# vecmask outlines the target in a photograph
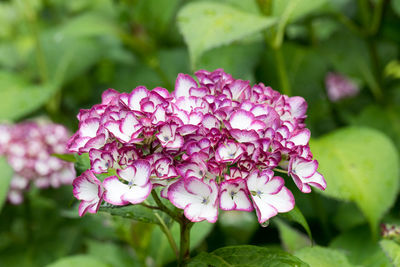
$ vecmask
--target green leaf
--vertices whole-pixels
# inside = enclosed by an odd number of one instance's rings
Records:
[[[336,266],[345,267],[350,267],[354,266],[349,261],[344,253],[340,251],[328,248],[317,246],[312,247],[307,247],[295,252],[294,255],[310,265],[310,267],[338,267]]]
[[[65,23],[48,29],[40,34],[40,40],[43,52],[43,58],[48,74],[50,80],[58,84],[70,81],[87,70],[108,53],[112,51],[106,41],[111,40],[118,45],[119,41],[116,37],[117,29],[112,20],[106,16],[102,16],[92,13],[86,13],[69,20]],[[32,57],[34,65],[36,58]]]
[[[335,238],[331,243],[329,247],[342,251],[345,253],[348,259],[352,264],[357,265],[372,267],[392,267],[388,258],[387,258],[376,240],[373,239],[367,225],[355,228],[343,233]]]
[[[76,158],[75,164],[75,168],[77,176],[81,175],[82,173],[91,168],[89,154],[87,153],[85,153],[80,155],[76,154],[75,155],[75,160]]]
[[[400,79],[400,61],[396,60],[392,60],[387,64],[385,68],[384,73],[386,77],[391,77],[396,79]]]
[[[398,16],[400,16],[400,0],[393,0],[391,1],[392,7],[393,9]]]
[[[309,226],[304,216],[300,210],[296,205],[290,212],[284,213],[280,213],[279,216],[291,221],[298,223],[304,228],[307,233],[309,238],[312,240],[312,234]]]
[[[40,107],[44,104],[51,98],[58,88],[49,84],[39,86],[30,84],[19,76],[10,72],[0,71],[0,98],[2,101],[0,107],[0,121],[9,120],[16,120],[32,112]]]
[[[13,175],[13,170],[4,157],[0,157],[0,171],[1,169],[0,176],[0,212],[2,208],[6,199],[9,187],[9,185]]]
[[[65,36],[72,37],[95,37],[99,36],[112,34],[116,34],[119,28],[107,17],[105,17],[94,12],[88,12],[76,17],[61,25],[57,29],[58,33],[62,35],[60,38]]]
[[[295,229],[290,226],[281,220],[275,217],[274,221],[277,225],[279,230],[281,242],[286,251],[293,253],[293,252],[302,248],[311,246],[312,245],[311,241],[306,235]]]
[[[64,161],[75,163],[77,160],[75,155],[73,154],[52,154],[51,156],[58,158]]]
[[[329,2],[326,0],[280,0],[278,1],[272,1],[272,15],[282,19],[282,17],[287,16],[288,22],[292,22],[308,15],[319,10]]]
[[[249,13],[243,12],[231,6],[212,2],[197,2],[188,4],[181,9],[178,14],[178,24],[181,32],[188,46],[193,67],[195,66],[201,54],[210,49],[223,45],[230,44],[235,41],[240,40],[250,35],[261,31],[273,25],[276,20],[272,18],[268,18]]]
[[[399,165],[399,158],[395,147],[389,138],[380,132],[372,129],[357,127],[348,127],[333,132],[317,140],[311,141],[311,148],[319,163],[319,170],[324,176],[327,182],[327,189],[321,193],[340,200],[351,201],[356,203],[366,217],[369,222],[372,232],[376,234],[377,226],[384,213],[393,205],[398,191]]]
[[[400,266],[400,245],[397,243],[391,240],[381,240],[380,242],[380,246],[381,246],[385,253],[390,259],[394,267],[395,266]]]
[[[100,211],[106,212],[112,215],[120,216],[126,218],[148,223],[159,224],[160,222],[152,210],[143,206],[139,205],[118,206],[108,205],[102,205],[104,206],[100,206],[99,212]]]
[[[237,266],[250,267],[267,266],[271,267],[278,266],[308,266],[308,265],[296,257],[289,254],[289,253],[279,250],[260,247],[247,245],[242,246],[234,246],[221,248],[209,253],[201,253],[190,261],[188,265],[190,267],[212,266],[216,267]]]
[[[102,261],[99,260],[94,257],[85,255],[78,255],[74,256],[71,256],[62,258],[51,264],[47,265],[47,267],[65,267],[76,266],[95,267],[109,267],[111,266],[107,264]]]
[[[338,207],[336,213],[335,213],[333,218],[333,222],[337,228],[339,230],[342,232],[346,231],[354,227],[367,223],[365,216],[362,213],[355,203],[351,202],[342,202]]]
[[[141,0],[137,2],[133,11],[134,12],[133,17],[148,30],[153,33],[154,37],[162,37],[171,27],[171,22],[173,21],[173,17],[176,13],[176,10],[179,5],[179,0]]]

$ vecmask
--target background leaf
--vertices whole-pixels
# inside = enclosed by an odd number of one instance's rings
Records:
[[[381,240],[380,242],[380,246],[381,246],[385,253],[390,259],[393,265],[396,266],[400,266],[400,245],[395,242],[396,241],[388,240]]]
[[[30,84],[18,75],[0,70],[0,99],[7,99],[7,101],[3,101],[0,107],[0,122],[6,120],[16,120],[36,110],[48,101],[54,94],[58,88],[51,84],[41,85],[34,85]]]
[[[51,264],[47,265],[47,267],[67,267],[76,266],[95,267],[109,267],[111,266],[107,264],[102,261],[95,258],[95,257],[84,255],[74,255],[76,256],[71,256],[63,258],[62,258]]]
[[[318,155],[319,167],[319,171],[324,175],[327,182],[327,189],[322,193],[327,196],[333,197],[340,200],[347,200],[354,201],[362,211],[368,220],[372,230],[375,234],[377,227],[379,221],[383,215],[393,204],[398,191],[399,165],[399,159],[398,154],[392,142],[385,135],[378,131],[366,128],[349,127],[338,130],[316,140],[311,143],[311,148],[314,154]]]
[[[311,241],[307,236],[296,229],[293,228],[281,220],[277,219],[273,220],[277,225],[280,233],[280,237],[282,245],[285,249],[287,251],[291,253],[302,248],[307,247],[312,245]]]
[[[392,266],[389,260],[385,255],[376,239],[372,236],[368,229],[367,225],[353,228],[335,237],[330,244],[329,247],[339,250],[344,252],[349,260],[352,264],[357,265],[373,267],[390,267]]]
[[[343,267],[350,267],[355,266],[350,263],[344,253],[337,250],[322,247],[318,246],[311,247],[307,247],[295,252],[294,255],[310,265],[310,267],[334,267],[338,266]]]
[[[275,19],[264,17],[249,13],[243,12],[231,6],[212,2],[196,2],[188,4],[181,9],[178,15],[178,24],[181,31],[188,46],[192,64],[195,66],[200,55],[209,49],[228,44],[245,37],[258,32],[271,26],[275,23]]]

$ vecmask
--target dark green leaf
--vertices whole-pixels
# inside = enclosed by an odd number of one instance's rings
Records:
[[[90,159],[88,153],[85,153],[80,155],[76,154],[75,155],[76,160],[75,163],[75,169],[78,177],[80,175],[87,170],[91,168],[90,161]]]
[[[150,209],[140,205],[116,206],[108,205],[104,205],[100,207],[99,211],[107,212],[108,213],[112,215],[120,216],[126,218],[144,222],[149,223],[159,224],[160,223],[159,219],[155,216],[154,211]]]
[[[234,246],[221,248],[209,253],[201,253],[190,261],[188,265],[190,267],[212,266],[216,267],[229,266],[255,267],[264,266],[274,267],[287,266],[308,266],[308,265],[296,257],[289,254],[283,251],[279,250],[260,247],[247,245],[242,246]]]
[[[279,216],[294,222],[298,223],[304,228],[307,233],[309,238],[312,240],[312,234],[309,226],[304,216],[300,210],[296,205],[290,212],[284,213],[280,213]]]

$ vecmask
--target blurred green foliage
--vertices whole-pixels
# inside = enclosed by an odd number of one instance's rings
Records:
[[[400,223],[398,191],[400,135],[400,0],[218,0],[214,1],[192,0],[2,0],[0,6],[0,122],[15,122],[40,116],[49,116],[53,121],[67,125],[73,132],[77,127],[76,115],[81,108],[87,108],[100,101],[100,95],[107,87],[129,92],[138,85],[145,85],[150,89],[161,86],[173,91],[177,73],[192,73],[196,70],[223,68],[237,78],[263,83],[286,94],[303,96],[309,104],[307,124],[314,139],[312,149],[328,182],[327,193],[304,195],[294,190],[298,210],[280,218],[266,228],[259,227],[253,214],[222,213],[216,226],[201,222],[194,233],[192,255],[200,254],[193,264],[205,258],[219,266],[214,260],[221,252],[226,258],[233,253],[223,249],[204,254],[222,246],[247,244],[267,246],[274,250],[278,246],[291,252],[312,266],[318,263],[341,265],[390,266],[391,262],[398,263],[398,244],[387,241],[378,242],[377,225],[382,222]],[[5,204],[0,217],[0,266],[44,266],[53,262],[53,266],[148,266],[175,265],[173,253],[158,226],[112,216],[105,213],[78,218],[70,186],[59,190],[31,191],[22,207]],[[324,80],[327,72],[337,72],[352,79],[361,89],[357,96],[334,103],[328,99]],[[4,196],[10,176],[6,167],[0,167],[1,200]],[[310,241],[307,236],[311,227],[313,242],[323,247],[304,248]],[[264,249],[234,248],[241,253],[246,249],[257,255]],[[281,251],[283,260],[298,262],[296,258]],[[170,224],[172,231],[177,236],[176,225]],[[351,125],[346,131],[337,129]]]

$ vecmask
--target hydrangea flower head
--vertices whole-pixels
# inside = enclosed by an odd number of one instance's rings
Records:
[[[325,81],[327,92],[328,97],[332,102],[336,102],[342,99],[348,98],[357,95],[359,92],[359,87],[352,81],[347,77],[343,75],[338,73],[333,73],[331,72],[326,75]]]
[[[58,187],[65,184],[71,184],[76,175],[73,164],[64,161],[51,155],[54,154],[63,154],[67,152],[65,146],[69,138],[68,130],[61,125],[44,122],[22,122],[22,123],[11,125],[0,125],[0,154],[6,157],[8,162],[14,170],[14,174],[12,178],[8,195],[8,200],[13,204],[19,204],[23,202],[23,192],[29,189],[29,185],[33,184],[39,188]]]
[[[149,90],[142,86],[137,87],[130,93],[119,93],[112,89],[103,92],[102,103],[79,113],[79,129],[69,141],[68,148],[69,152],[88,153],[91,159],[90,180],[86,172],[76,179],[82,182],[74,182],[76,192],[87,192],[75,196],[84,203],[80,213],[95,212],[102,200],[113,205],[129,205],[143,202],[154,188],[162,186],[161,195],[182,211],[184,215],[193,222],[205,220],[212,222],[217,221],[219,209],[228,210],[256,211],[259,222],[263,223],[279,213],[290,211],[294,207],[295,201],[292,193],[284,184],[293,182],[303,193],[310,193],[312,187],[324,190],[327,186],[323,177],[317,170],[319,164],[312,156],[309,146],[310,132],[305,126],[307,103],[302,97],[287,97],[261,83],[251,86],[249,81],[237,80],[220,69],[210,72],[202,70],[195,73],[195,78],[185,74],[178,74],[173,93],[159,87]],[[101,182],[91,176],[99,173],[112,173]],[[277,176],[275,172],[286,173],[293,181]],[[79,187],[91,188],[90,192]]]

